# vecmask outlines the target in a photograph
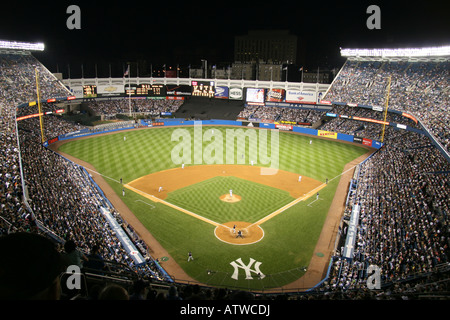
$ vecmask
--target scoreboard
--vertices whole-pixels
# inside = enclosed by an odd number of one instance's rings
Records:
[[[212,98],[215,94],[215,85],[214,81],[193,81],[191,82],[192,92],[192,96],[196,96]]]
[[[166,89],[164,85],[160,84],[125,84],[125,94],[128,96],[166,96]]]
[[[83,98],[93,98],[97,97],[97,86],[95,85],[83,85]]]

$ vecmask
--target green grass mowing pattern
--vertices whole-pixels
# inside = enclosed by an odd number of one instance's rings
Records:
[[[260,184],[229,176],[231,177],[217,177],[209,179],[191,186],[187,187],[171,192],[166,199],[166,201],[196,213],[202,216],[219,223],[225,223],[229,221],[243,221],[254,223],[294,200],[288,192]],[[221,195],[228,194],[230,189],[237,195],[241,196],[241,201],[234,203],[228,203],[219,199]]]
[[[261,225],[266,235],[258,244],[242,246],[229,245],[214,237],[214,226],[159,203],[153,203],[149,200],[128,190],[123,200],[130,209],[150,231],[189,275],[201,282],[221,286],[234,286],[252,289],[276,287],[292,282],[303,274],[303,267],[308,265],[338,184],[339,179],[334,179],[320,193],[321,200],[308,205],[314,198],[301,202]],[[171,151],[178,142],[171,141],[171,134],[177,128],[156,128],[158,129],[129,131],[69,142],[60,147],[62,151],[92,164],[98,172],[117,181],[122,178],[125,183],[150,173],[180,166],[172,163]],[[280,132],[279,137],[280,146],[279,151],[280,169],[296,173],[322,181],[338,176],[342,171],[345,164],[367,152],[363,147],[331,140],[319,139],[284,132]],[[233,269],[229,263],[239,258],[247,264],[251,258],[261,262],[261,271],[268,276],[262,280],[245,280],[241,270],[239,280],[230,279]],[[113,180],[106,179],[118,195],[122,198],[122,186]],[[193,251],[195,262],[187,262],[187,251]],[[249,163],[249,152],[248,147],[245,151],[245,161]],[[176,201],[183,197],[183,192],[174,195]],[[199,210],[205,210],[210,204],[201,204]],[[238,220],[258,220],[256,216]],[[192,127],[185,127],[189,132],[194,135]],[[224,133],[225,127],[214,127]],[[207,146],[211,142],[203,141],[203,147]],[[203,131],[213,128],[204,126]]]

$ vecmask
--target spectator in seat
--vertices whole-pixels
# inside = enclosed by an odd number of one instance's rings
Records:
[[[64,249],[65,251],[62,256],[67,266],[72,265],[76,265],[81,269],[83,266],[83,261],[88,261],[88,259],[82,252],[77,249],[76,243],[72,240],[67,240],[64,244]]]
[[[88,255],[88,259],[84,264],[84,268],[91,272],[102,273],[105,269],[105,264],[102,257],[99,253],[99,247],[96,245],[94,245],[91,250],[90,254]]]
[[[63,260],[55,244],[47,238],[38,234],[25,232],[17,232],[0,237],[0,251],[2,255],[0,262],[0,299],[5,300],[60,300],[60,275],[63,271]]]

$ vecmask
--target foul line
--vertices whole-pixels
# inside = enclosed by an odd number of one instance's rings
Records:
[[[155,202],[159,202],[164,204],[177,210],[181,211],[194,217],[201,220],[211,224],[217,227],[222,225],[221,224],[206,218],[190,211],[175,205],[151,195],[146,193],[127,184],[123,186],[149,199]]]
[[[252,224],[247,227],[247,228],[251,227],[255,225],[259,225],[269,220],[277,215],[281,213],[300,202],[305,200],[312,196],[315,192],[320,190],[326,186],[326,184],[323,184],[313,189],[307,193],[284,206],[263,218]]]
[[[83,166],[79,165],[80,166],[84,168],[86,170],[94,173],[101,176],[111,180],[115,182],[120,184],[120,181],[117,180],[108,176],[102,174],[94,170],[87,168]]]
[[[156,208],[154,205],[139,199],[134,201],[137,202],[141,202],[151,207],[151,211],[152,210]]]
[[[317,187],[301,197],[298,198],[290,203],[275,211],[267,216],[248,226],[247,228],[251,227],[255,225],[259,225],[269,220],[275,216],[281,213],[290,208],[296,204],[307,199],[327,185],[328,184],[324,183],[323,184]],[[349,171],[354,169],[358,164],[357,164],[338,175],[329,180],[328,179],[328,183],[341,176]],[[313,202],[316,201],[315,199]]]

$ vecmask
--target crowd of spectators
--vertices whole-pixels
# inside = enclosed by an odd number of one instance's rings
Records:
[[[358,117],[380,121],[386,120],[386,122],[404,125],[411,128],[420,129],[420,125],[413,120],[396,113],[390,112],[386,112],[386,118],[384,120],[385,112],[373,110],[373,109],[361,107],[354,107],[338,105],[334,105],[330,112],[339,116],[335,118],[327,118],[329,119],[317,128],[319,129],[334,132],[349,134],[374,140],[381,141],[382,135],[382,125],[375,123],[365,121],[355,120],[348,118],[347,117]],[[346,117],[339,117],[341,115],[348,116]],[[389,134],[389,132],[385,132],[385,134]]]
[[[349,290],[366,288],[367,275],[366,270],[371,263],[381,269],[382,282],[389,283],[404,280],[416,274],[432,273],[437,266],[449,262],[450,228],[448,221],[449,209],[450,164],[423,134],[388,128],[389,140],[380,150],[360,166],[357,191],[352,197],[346,210],[346,215],[350,215],[353,204],[360,204],[360,214],[354,253],[351,261],[342,257],[343,245],[338,248],[330,279],[326,285],[329,290]],[[347,236],[344,230],[343,237]]]
[[[448,151],[450,147],[450,132],[449,128],[450,118],[448,111],[448,106],[450,102],[449,87],[449,79],[448,75],[450,64],[449,60],[441,61],[418,61],[414,62],[408,61],[368,61],[348,60],[344,66],[324,99],[331,101],[351,103],[384,107],[386,103],[388,80],[390,76],[390,82],[388,108],[412,114],[424,124]]]
[[[260,121],[293,121],[299,123],[304,123],[313,124],[322,118],[325,113],[323,112],[317,111],[310,109],[306,109],[283,107],[271,107],[251,105],[246,105],[244,109],[238,114],[238,118],[254,119],[258,119]]]
[[[135,99],[121,98],[119,99],[98,100],[98,99],[88,101],[88,107],[95,112],[99,114],[110,115],[121,114],[125,113],[127,114],[131,111],[135,113],[144,113],[153,116],[158,116],[162,113],[175,113],[180,108],[184,101],[182,100],[149,99]]]
[[[0,235],[8,232],[34,229],[35,224],[32,216],[22,201],[23,189],[20,173],[20,165],[19,160],[20,156],[17,138],[15,115],[16,106],[37,100],[36,81],[37,74],[40,91],[43,97],[54,98],[69,95],[69,91],[57,81],[55,77],[47,71],[45,67],[29,54],[0,54],[0,122],[1,126],[0,139],[1,148],[0,157],[0,198],[1,204]]]
[[[338,248],[330,277],[324,286],[326,290],[337,291],[361,290],[367,287],[367,267],[372,264],[380,267],[383,283],[399,283],[418,274],[433,274],[437,267],[449,263],[450,227],[448,223],[449,208],[450,164],[426,136],[413,132],[386,127],[386,144],[359,168],[356,193],[350,198],[349,206],[345,209],[346,217],[350,215],[353,204],[360,204],[360,214],[353,256],[350,260],[342,257],[343,243]],[[411,114],[422,122],[445,148],[449,150],[448,118],[448,78],[449,62],[428,62],[354,61],[348,60],[326,96],[326,100],[374,106],[382,109],[386,103],[388,76],[391,80],[388,108]],[[380,133],[380,126],[365,124],[361,127],[353,121],[342,119],[335,119],[321,127],[326,130],[349,133],[373,139]],[[376,119],[378,112],[360,108],[335,106],[333,111],[339,114],[355,112],[360,116]],[[398,114],[388,113],[388,121],[405,124],[411,127],[420,128],[414,121],[410,121]],[[422,287],[407,288],[400,286],[399,292],[418,293]],[[445,291],[448,276],[443,281],[444,289],[438,285],[431,289]]]
[[[75,242],[80,250],[87,255],[94,246],[99,246],[99,253],[106,259],[132,267],[143,277],[161,280],[163,276],[148,253],[147,245],[139,240],[135,233],[130,232],[147,263],[143,266],[136,267],[100,211],[100,207],[105,205],[104,200],[86,172],[76,165],[53,152],[43,147],[39,119],[38,117],[17,121],[17,132],[15,118],[16,106],[23,103],[36,100],[36,95],[31,91],[36,89],[32,82],[35,68],[39,69],[41,99],[69,96],[70,92],[60,83],[52,78],[51,74],[31,55],[9,55],[0,55],[2,77],[0,83],[2,87],[0,99],[2,129],[0,135],[1,147],[0,198],[1,204],[0,235],[21,231],[43,233],[48,231],[61,241],[60,251],[64,242],[70,240]],[[49,138],[79,130],[83,127],[53,115],[46,115],[44,121],[43,132],[45,137]],[[18,115],[37,113],[37,106],[28,106],[17,110]],[[23,178],[26,185],[27,202],[24,202],[19,156],[23,169]],[[120,225],[129,226],[113,208],[109,208]],[[52,110],[50,105],[44,103],[41,108],[44,112]]]

